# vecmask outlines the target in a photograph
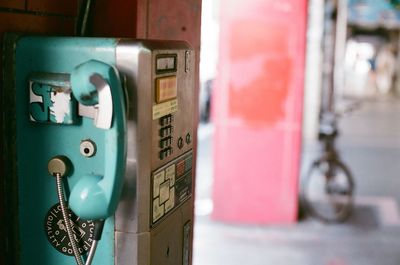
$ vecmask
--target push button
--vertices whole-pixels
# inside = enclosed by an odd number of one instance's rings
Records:
[[[153,200],[153,223],[157,221],[159,219],[164,215],[164,210],[165,212],[164,205],[162,204],[160,204],[160,200],[159,198],[155,198],[157,199]]]
[[[162,160],[169,156],[173,154],[173,149],[172,147],[168,147],[168,148],[161,150],[159,154],[160,155],[160,159]]]
[[[160,124],[161,126],[165,126],[169,124],[166,123],[166,117],[161,117],[160,120]]]
[[[166,158],[167,157],[167,153],[166,150],[162,150],[159,152],[159,156],[160,160],[162,160]]]
[[[181,136],[178,140],[178,143],[177,144],[179,149],[182,149],[184,144],[183,142],[183,138]]]
[[[173,151],[173,149],[174,148],[170,147],[166,149],[167,156],[168,156],[172,155]]]
[[[167,136],[167,132],[166,128],[161,128],[160,131],[160,137],[166,137]]]
[[[163,137],[163,138],[171,135],[173,131],[173,127],[171,126],[166,126],[168,127],[161,128],[160,131],[160,136]]]
[[[165,126],[170,125],[172,122],[172,115],[167,115],[165,116],[160,118],[160,125],[164,127]]]
[[[183,175],[185,171],[185,160],[181,160],[183,161],[179,161],[176,166],[176,176],[179,177]]]
[[[166,143],[165,139],[164,139],[160,140],[160,142],[159,147],[163,149],[164,148],[166,147]]]
[[[190,156],[186,158],[185,161],[185,172],[190,170],[191,168],[192,170],[192,166],[193,160],[192,156]]]
[[[165,212],[167,212],[174,208],[175,202],[175,189],[173,186],[171,189],[170,187],[169,196],[169,200],[165,202]]]
[[[170,187],[174,186],[175,184],[175,164],[172,164],[172,165],[167,168],[166,167],[165,173],[166,171],[165,175],[165,179],[169,179],[170,181]]]
[[[186,138],[186,143],[189,144],[193,141],[192,140],[190,133],[187,133]]]
[[[169,199],[170,195],[170,180],[166,181],[160,185],[160,203],[164,203],[165,202]]]
[[[165,178],[165,171],[160,171],[160,172],[154,175],[153,180],[153,196],[154,198],[159,196],[160,192],[160,184],[164,182]]]
[[[169,147],[167,146],[171,146],[172,142],[172,137],[166,137],[168,138],[164,138],[160,140],[160,148],[162,148],[163,149]]]

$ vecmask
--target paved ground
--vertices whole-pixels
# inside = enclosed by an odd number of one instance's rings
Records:
[[[340,123],[341,135],[338,144],[343,159],[350,167],[354,175],[357,186],[356,208],[355,213],[347,223],[339,225],[325,225],[308,218],[293,226],[243,226],[220,223],[209,219],[209,214],[212,209],[211,193],[212,181],[212,160],[210,155],[212,143],[212,125],[201,126],[199,134],[198,175],[196,206],[196,218],[194,248],[194,265],[340,265],[400,265],[400,219],[398,211],[400,200],[400,100],[388,98],[378,100],[363,102],[362,106],[352,114],[343,117]],[[307,165],[311,159],[318,154],[318,145],[307,142],[304,146],[303,165]]]

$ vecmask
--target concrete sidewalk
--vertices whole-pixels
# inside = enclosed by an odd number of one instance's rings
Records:
[[[348,164],[352,171],[356,182],[356,206],[353,216],[345,224],[327,225],[308,218],[292,226],[259,226],[231,225],[214,221],[209,218],[212,207],[211,195],[212,181],[212,160],[211,156],[212,140],[212,125],[200,126],[198,160],[195,234],[194,243],[194,265],[353,265],[400,265],[400,218],[398,207],[400,200],[400,100],[392,98],[363,102],[360,109],[349,115],[342,117],[340,124],[341,135],[338,141],[338,148],[344,161]],[[316,143],[306,143],[303,149],[303,166],[307,166],[313,158],[317,156],[319,148]]]

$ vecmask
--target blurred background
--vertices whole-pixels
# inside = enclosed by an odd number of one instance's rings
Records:
[[[400,101],[398,95],[400,91],[400,1],[378,0],[250,0],[203,0],[202,4],[198,149],[195,214],[194,265],[246,264],[250,265],[309,264],[337,265],[360,264],[400,264],[400,218],[398,206],[400,199],[400,166],[398,162],[400,155]]]

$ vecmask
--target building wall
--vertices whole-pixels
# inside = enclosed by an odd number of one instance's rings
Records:
[[[196,50],[197,66],[199,61],[200,37],[201,0],[190,0],[186,1],[176,0],[165,1],[161,0],[96,0],[93,9],[90,31],[90,35],[106,37],[121,37],[163,39],[176,39],[188,41]],[[2,42],[4,32],[25,32],[50,35],[74,35],[75,21],[78,12],[79,0],[0,0],[0,41]],[[0,264],[4,264],[5,248],[4,234],[5,228],[4,221],[7,217],[5,213],[4,197],[5,192],[1,174],[0,176]],[[0,90],[2,82],[2,74],[0,80]],[[0,124],[2,124],[2,115],[0,115]],[[0,164],[1,169],[7,165]],[[0,64],[0,71],[2,71],[2,64]],[[0,144],[0,153],[2,148]],[[0,57],[2,56],[0,49]]]
[[[214,162],[213,218],[223,221],[253,224],[294,223],[297,217],[298,203],[297,197],[301,146],[301,134],[304,80],[304,63],[306,35],[307,0],[263,0],[241,1],[221,0],[220,39],[220,47],[218,73],[214,88],[212,109],[215,128],[214,138]]]

